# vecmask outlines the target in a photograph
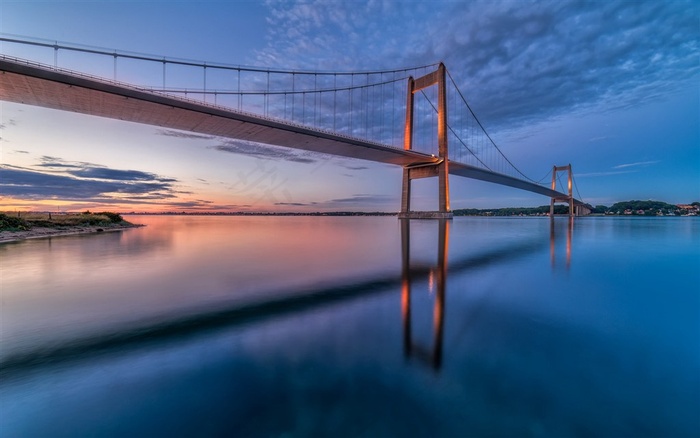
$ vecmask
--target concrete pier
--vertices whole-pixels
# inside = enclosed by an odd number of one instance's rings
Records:
[[[454,214],[450,211],[445,212],[441,211],[408,211],[406,212],[401,212],[397,215],[399,219],[452,219]]]

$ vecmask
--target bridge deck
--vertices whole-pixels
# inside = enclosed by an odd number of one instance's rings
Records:
[[[110,118],[180,130],[286,147],[347,157],[400,165],[433,162],[438,159],[421,153],[403,150],[355,138],[348,137],[257,115],[219,107],[98,79],[0,58],[1,81],[0,86],[0,99],[20,103]]]
[[[76,73],[55,69],[21,60],[0,56],[0,100],[50,108],[204,134],[372,161],[406,166],[439,162],[437,158],[426,154],[396,148],[364,140],[257,115],[163,94]],[[450,162],[449,168],[450,174],[496,183],[552,197],[562,198],[567,195],[533,183],[457,162]]]

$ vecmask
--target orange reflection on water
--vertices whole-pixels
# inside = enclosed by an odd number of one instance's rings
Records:
[[[574,217],[570,216],[567,218],[565,252],[566,268],[568,270],[571,264],[573,231],[574,225]],[[556,253],[555,249],[556,245],[555,218],[550,218],[550,262],[553,269],[555,267]]]
[[[4,354],[17,344],[60,341],[85,333],[116,330],[120,327],[142,322],[169,319],[218,307],[264,301],[338,283],[356,282],[358,278],[382,277],[400,269],[397,254],[399,236],[385,231],[394,227],[396,219],[391,217],[256,217],[174,216],[125,216],[127,220],[148,226],[119,232],[41,239],[0,245],[0,274],[3,296],[3,330],[0,334]]]
[[[445,294],[447,275],[447,262],[450,221],[440,220],[438,226],[438,255],[437,266],[430,268],[428,272],[428,291],[431,296],[435,294],[432,316],[432,323],[433,335],[432,348],[427,349],[420,345],[415,344],[412,339],[411,312],[411,277],[412,269],[410,265],[410,227],[411,221],[407,219],[401,219],[402,234],[402,296],[401,300],[402,312],[404,353],[407,358],[415,357],[429,364],[436,370],[440,369],[442,362],[442,351],[444,324]]]

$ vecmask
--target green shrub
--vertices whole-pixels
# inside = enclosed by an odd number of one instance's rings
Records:
[[[104,224],[106,217],[90,213],[84,213],[76,217],[75,225],[100,225]]]
[[[4,230],[19,231],[29,230],[31,227],[26,221],[20,218],[6,215],[7,214],[0,213],[0,230]]]
[[[116,224],[119,223],[123,222],[123,218],[119,214],[111,212],[102,212],[94,214],[99,215],[107,216],[111,222]]]

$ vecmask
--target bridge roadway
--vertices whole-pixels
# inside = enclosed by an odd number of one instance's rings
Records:
[[[426,154],[397,148],[361,139],[258,115],[152,91],[70,71],[58,69],[20,59],[0,55],[0,100],[68,111],[204,134],[372,161],[405,166],[420,166],[438,162],[438,158]],[[455,175],[512,187],[559,199],[568,198],[565,194],[537,184],[499,173],[450,160],[449,173]],[[574,205],[586,205],[575,198]]]

